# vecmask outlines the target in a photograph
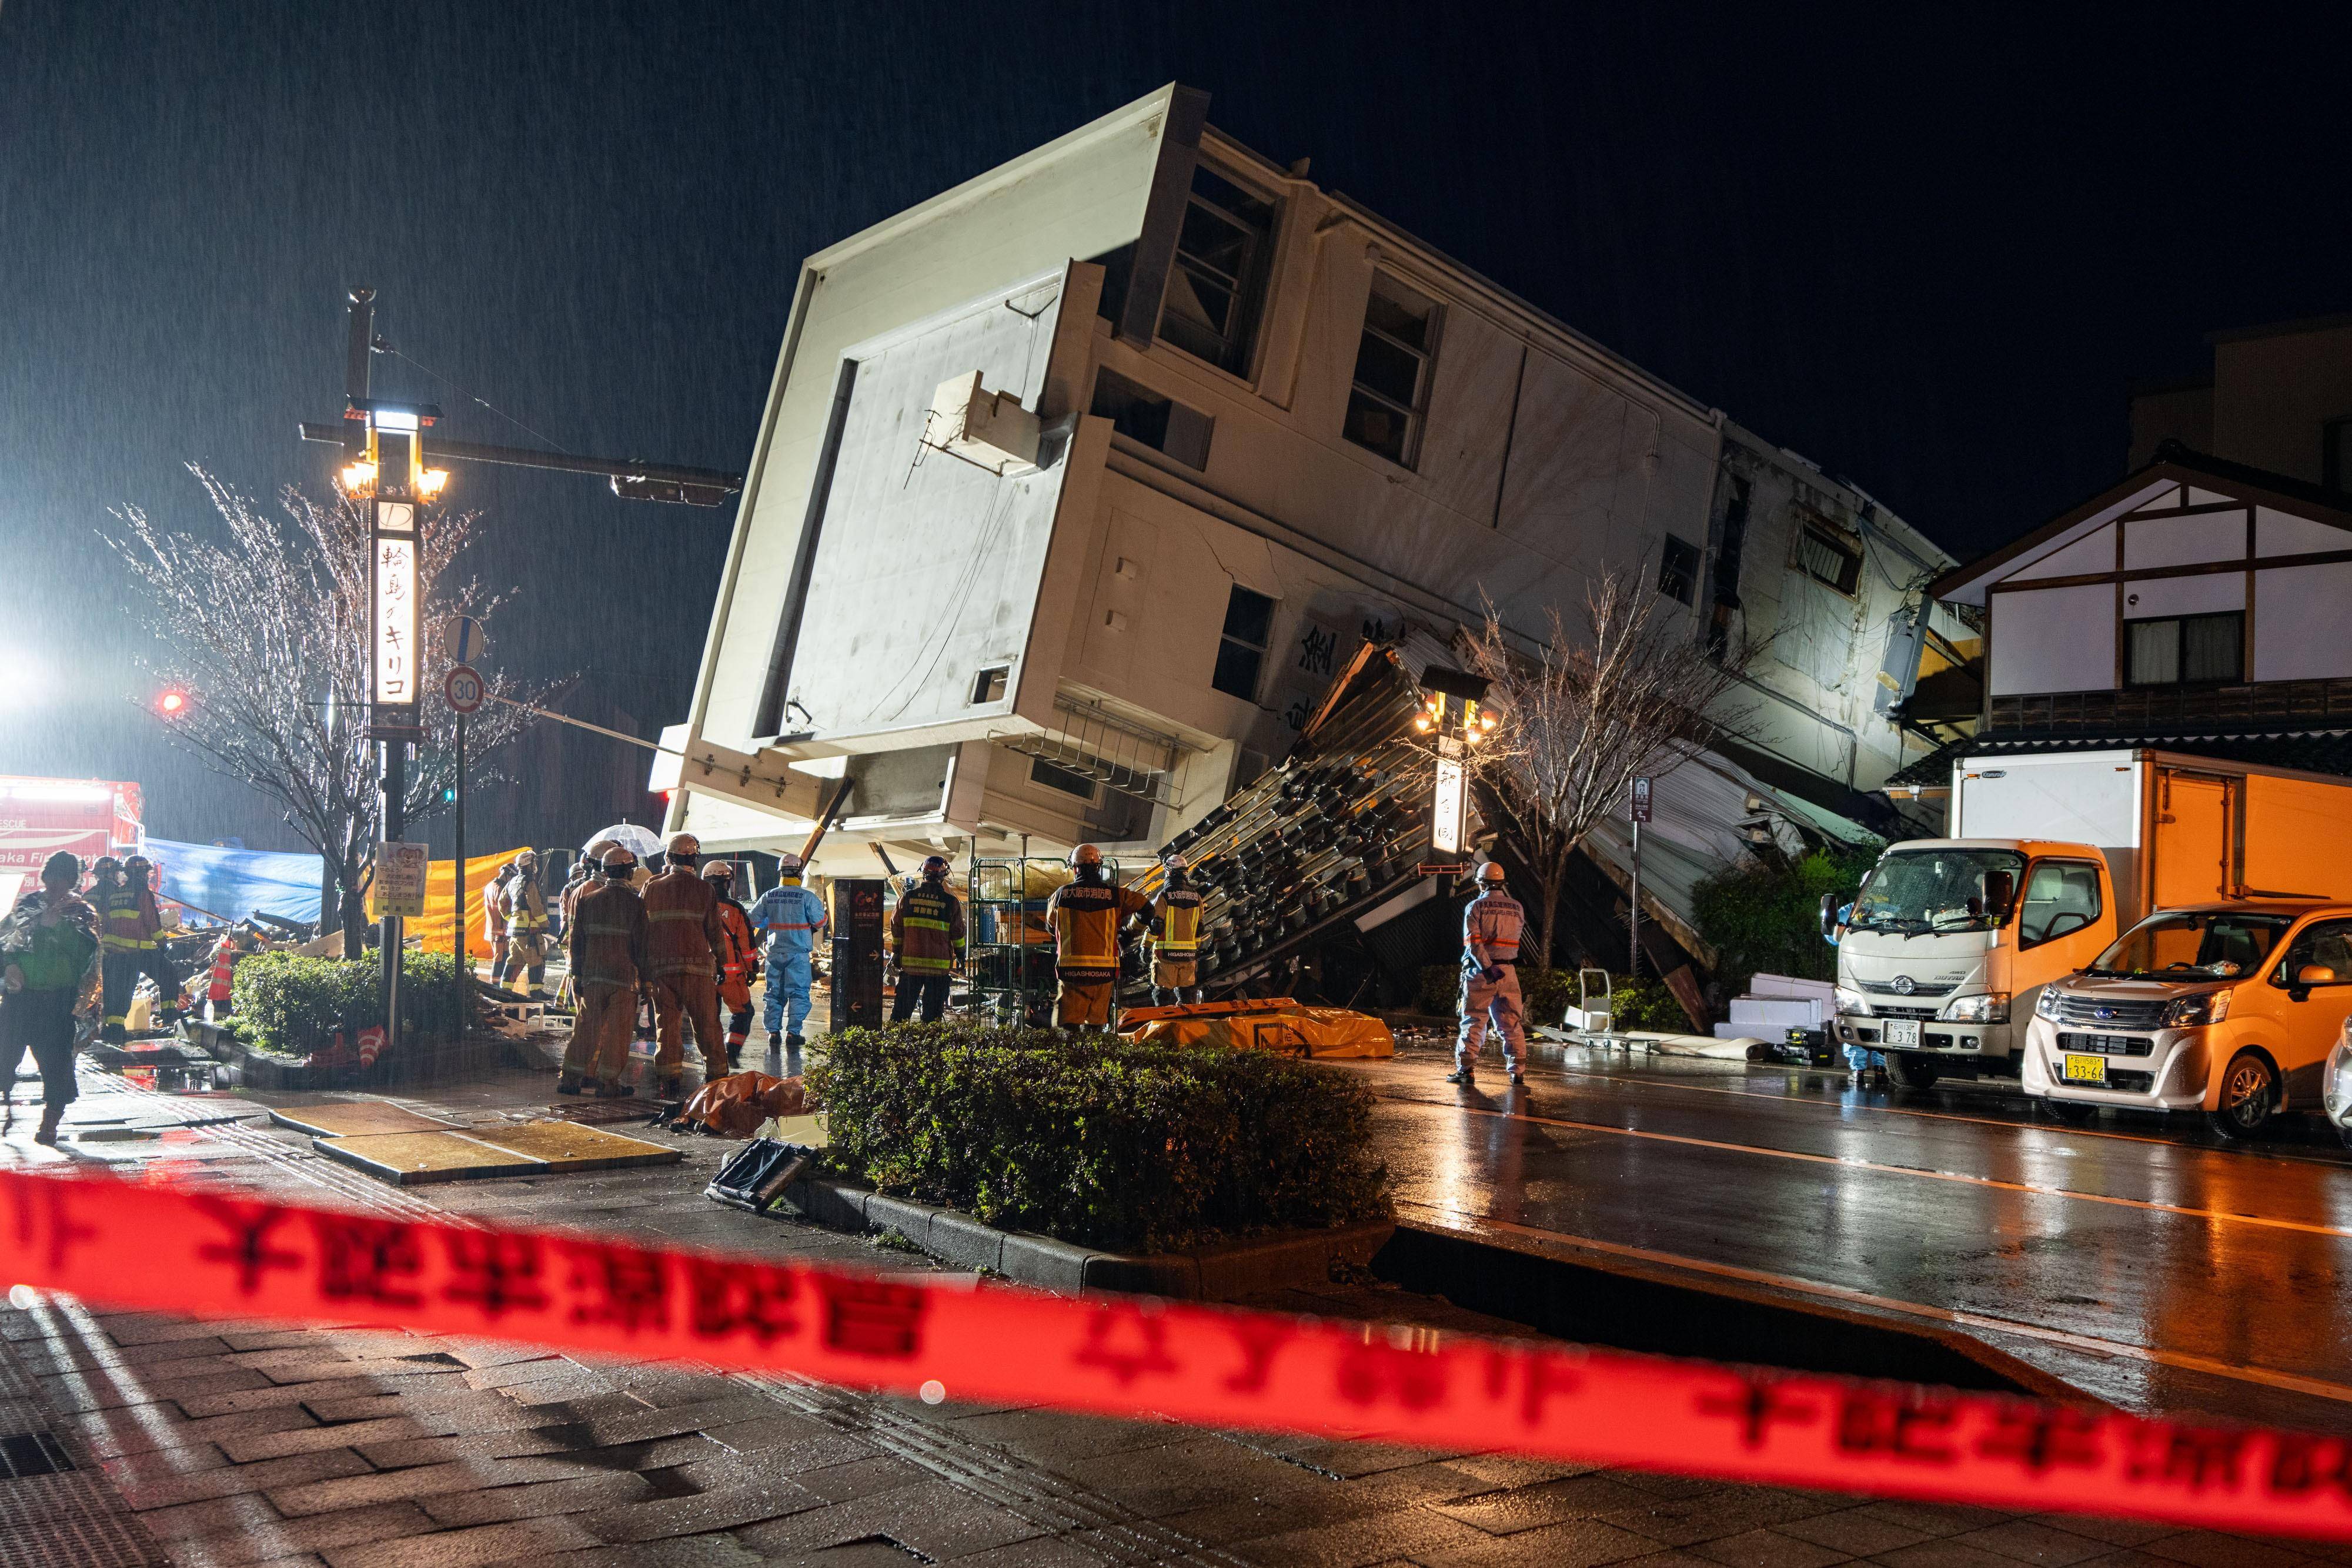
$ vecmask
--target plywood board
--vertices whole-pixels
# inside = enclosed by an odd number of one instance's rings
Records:
[[[459,1124],[377,1101],[347,1101],[269,1108],[272,1122],[320,1138],[459,1130]]]
[[[824,1115],[816,1114],[778,1118],[773,1134],[779,1141],[815,1148],[827,1147],[829,1140]]]
[[[541,1121],[462,1132],[409,1132],[319,1139],[315,1145],[320,1153],[395,1186],[531,1175],[552,1175],[676,1163],[684,1158],[683,1150],[594,1128],[557,1121]]]

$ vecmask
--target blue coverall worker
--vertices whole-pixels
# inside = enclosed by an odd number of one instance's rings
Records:
[[[1445,1081],[1467,1086],[1474,1082],[1475,1065],[1490,1025],[1499,1034],[1506,1065],[1514,1085],[1522,1083],[1527,1048],[1522,1026],[1523,1004],[1515,966],[1526,917],[1522,905],[1505,890],[1505,870],[1498,862],[1487,862],[1478,871],[1483,893],[1465,907],[1459,1032],[1455,1052],[1455,1071]]]
[[[828,927],[824,898],[802,883],[803,865],[797,856],[782,856],[780,883],[761,896],[749,912],[751,925],[767,937],[764,1021],[769,1056],[783,1055],[786,1076],[800,1073],[805,1023],[812,1009],[812,954]]]

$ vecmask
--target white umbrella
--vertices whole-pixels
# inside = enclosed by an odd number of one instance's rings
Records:
[[[590,838],[583,851],[583,855],[600,854],[603,849],[616,845],[628,851],[642,861],[663,852],[663,841],[651,829],[624,821],[601,831]]]

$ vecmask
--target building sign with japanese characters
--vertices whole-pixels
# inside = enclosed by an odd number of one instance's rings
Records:
[[[417,542],[410,537],[383,536],[373,541],[373,678],[370,701],[378,709],[413,707],[419,698]]]

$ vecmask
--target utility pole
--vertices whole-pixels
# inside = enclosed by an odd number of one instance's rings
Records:
[[[1641,956],[1640,936],[1641,833],[1643,825],[1653,819],[1653,779],[1643,775],[1632,779],[1629,795],[1629,814],[1632,840],[1629,908],[1629,962],[1627,977],[1630,981],[1638,977]]]

